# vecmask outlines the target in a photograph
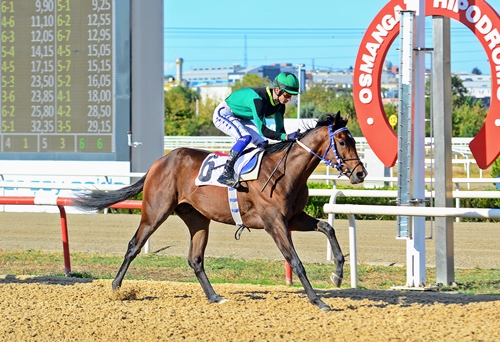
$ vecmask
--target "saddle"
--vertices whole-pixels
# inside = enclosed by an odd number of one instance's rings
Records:
[[[215,185],[215,186],[228,187],[225,185],[217,182],[218,177],[222,174],[224,167],[229,155],[221,152],[215,152],[208,155],[202,163],[197,177],[194,183],[198,186]],[[249,181],[257,179],[259,172],[263,154],[264,154],[262,149],[257,148],[240,156],[236,162],[234,167],[236,176],[241,181]]]

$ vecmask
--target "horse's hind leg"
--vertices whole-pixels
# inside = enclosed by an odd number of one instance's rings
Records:
[[[289,221],[289,229],[292,231],[318,231],[325,234],[331,246],[334,257],[334,262],[336,265],[336,270],[331,276],[332,281],[336,287],[340,287],[343,279],[343,268],[345,260],[339,244],[336,237],[334,229],[331,225],[324,221],[318,220],[308,215],[304,212],[303,212]]]
[[[204,267],[204,255],[206,246],[208,241],[210,220],[204,216],[190,205],[182,204],[176,210],[176,212],[189,228],[191,237],[188,261],[209,301],[212,303],[222,303],[228,300],[216,294],[206,274]]]
[[[143,206],[143,210],[141,218],[141,222],[133,238],[129,241],[127,250],[124,257],[124,260],[115,278],[112,283],[112,289],[117,290],[121,285],[124,277],[131,263],[137,256],[148,239],[173,211],[169,210],[165,210],[161,211],[162,215],[159,213],[149,215],[148,213],[152,210],[144,210],[148,206]],[[164,208],[155,208],[159,211]]]
[[[336,270],[332,274],[330,278],[333,283],[336,287],[340,287],[342,283],[343,277],[343,268],[345,259],[335,234],[334,228],[331,225],[324,221],[318,221],[317,225],[316,230],[321,232],[325,234],[328,239],[333,252],[334,262],[336,265]]]

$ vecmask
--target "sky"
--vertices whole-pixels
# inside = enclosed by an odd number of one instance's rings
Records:
[[[249,67],[279,63],[305,64],[305,69],[342,70],[354,66],[358,49],[364,33],[376,15],[388,2],[387,0],[289,0],[276,1],[262,0],[247,1],[223,0],[212,1],[201,0],[164,0],[164,74],[175,76],[175,58],[183,58],[183,71],[201,67],[241,65]],[[485,51],[475,36],[461,23],[451,20],[451,72],[471,72],[476,66],[485,74],[490,74],[490,68]],[[399,65],[398,39],[396,38],[386,57],[394,65]],[[426,27],[426,47],[432,47],[432,25],[429,18]],[[500,14],[500,0],[486,0],[496,11]],[[430,57],[426,63],[430,65]]]

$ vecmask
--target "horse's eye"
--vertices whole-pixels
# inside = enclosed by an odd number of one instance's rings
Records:
[[[343,146],[341,147],[345,146],[345,142],[342,140],[340,141],[339,142],[340,146]]]

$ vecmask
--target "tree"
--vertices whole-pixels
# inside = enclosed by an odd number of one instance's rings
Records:
[[[237,80],[233,86],[232,87],[232,91],[234,91],[242,88],[253,87],[265,87],[271,85],[271,81],[266,77],[264,78],[256,74],[246,74],[241,80]]]
[[[218,100],[212,99],[201,100],[199,95],[196,91],[179,86],[165,92],[165,135],[224,135],[212,123],[213,110],[218,105]],[[323,113],[340,111],[341,115],[349,117],[348,127],[353,136],[363,136],[357,118],[351,89],[339,89],[327,87],[323,84],[316,84],[301,93],[301,118],[319,118]],[[459,76],[452,76],[452,109],[453,137],[468,137],[475,136],[483,124],[487,114],[487,110],[481,102],[470,97]],[[272,85],[268,78],[263,78],[255,74],[245,76],[233,86],[232,91],[246,87],[258,87]],[[290,118],[297,117],[297,104],[287,104],[285,117]],[[393,104],[385,104],[384,109],[387,117],[393,114],[397,115],[398,107]],[[430,119],[430,106],[429,99],[426,99],[426,117]],[[427,92],[430,93],[429,84],[427,84]]]
[[[332,102],[332,112],[341,111],[343,116],[349,116],[350,118],[357,119],[354,105],[354,101],[352,95],[352,91],[348,90],[348,91],[337,92],[335,98]]]
[[[495,178],[498,177],[500,177],[500,157],[498,157],[494,162],[491,167],[491,176]]]
[[[164,122],[165,128],[165,135],[190,135],[196,128],[196,103],[199,99],[199,96],[196,91],[179,86],[177,86],[165,92],[164,96],[165,112],[165,118]]]
[[[315,105],[311,102],[309,102],[302,104],[302,102],[301,101],[300,116],[301,118],[308,119],[313,118],[317,118],[321,116],[322,112],[317,109]]]
[[[468,90],[463,84],[463,80],[454,74],[451,79],[452,105],[452,135],[455,137],[471,137],[476,135],[479,131],[483,124],[487,114],[487,110],[480,100],[476,100],[468,95]],[[426,97],[426,119],[430,119],[431,108],[430,107],[430,97]],[[426,93],[431,95],[432,91],[430,88],[430,79],[426,84]],[[430,136],[430,128],[428,125],[426,129],[426,134]]]
[[[348,127],[352,135],[358,136],[362,136],[361,130],[356,115],[351,89],[344,89],[338,90],[319,84],[313,86],[301,94],[301,118],[318,118],[323,114],[328,112],[335,113],[339,111],[343,117],[349,117]]]
[[[475,75],[482,75],[482,74],[481,70],[476,67],[474,67],[471,73]]]
[[[392,115],[396,115],[394,116],[398,117],[398,111],[399,109],[397,105],[393,103],[388,103],[384,104],[384,113],[385,111],[386,118],[388,118]],[[397,135],[398,131],[398,125],[396,124],[393,128]]]
[[[479,100],[471,103],[467,102],[453,110],[452,119],[452,135],[455,137],[473,137],[477,134],[484,123],[487,115],[487,111]]]
[[[464,104],[466,100],[468,92],[467,88],[463,85],[463,80],[458,77],[457,75],[453,75],[451,79],[452,87],[452,107],[458,107]]]
[[[319,117],[321,114],[329,111],[329,103],[335,96],[334,92],[328,88],[325,89],[322,85],[316,84],[311,87],[306,91],[301,94],[301,106],[306,105],[309,111],[316,113],[314,117]]]
[[[199,115],[197,120],[198,126],[196,132],[191,135],[206,136],[223,136],[226,134],[216,128],[212,121],[214,110],[220,102],[210,98],[206,98],[204,102],[200,101],[199,108]]]

